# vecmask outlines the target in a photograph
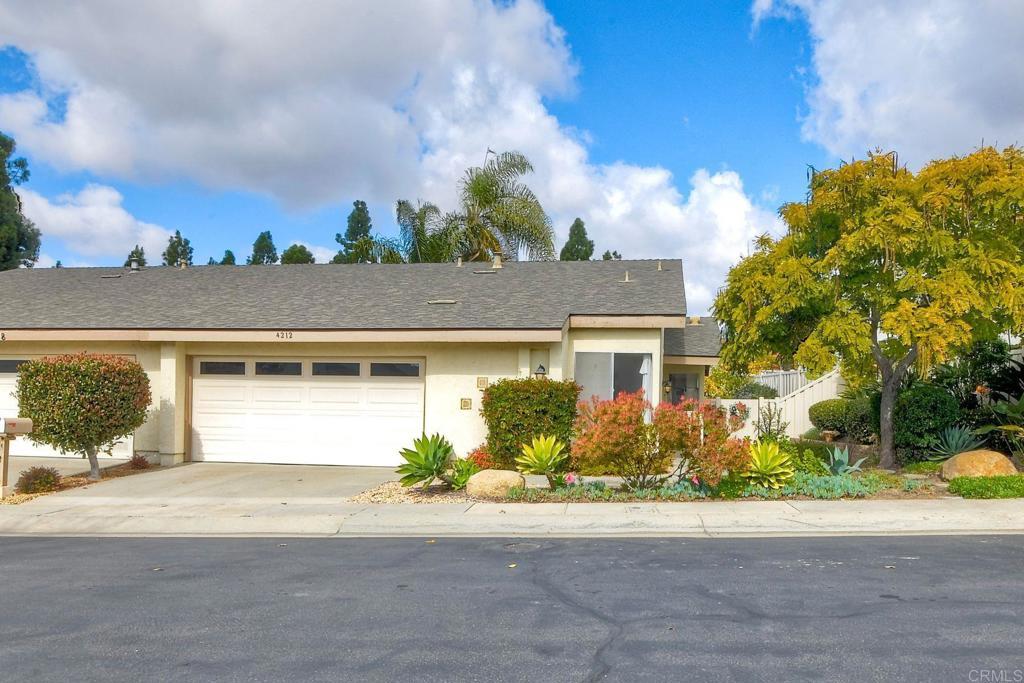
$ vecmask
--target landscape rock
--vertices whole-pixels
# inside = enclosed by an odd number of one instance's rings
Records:
[[[520,473],[504,470],[487,469],[472,475],[468,481],[465,492],[470,496],[475,498],[496,499],[504,499],[512,488],[525,488],[526,484],[525,479]]]
[[[948,481],[956,477],[965,476],[993,476],[1014,475],[1018,473],[1011,460],[1001,453],[989,450],[976,450],[959,454],[948,459],[942,466],[941,475],[943,479]]]

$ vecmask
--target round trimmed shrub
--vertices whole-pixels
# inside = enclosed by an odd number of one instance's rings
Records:
[[[842,432],[850,439],[859,443],[867,443],[875,433],[871,402],[869,397],[846,400],[846,409]]]
[[[893,408],[894,445],[898,449],[906,449],[912,451],[924,451],[929,449],[935,444],[941,431],[956,424],[962,418],[958,402],[946,389],[923,383],[914,385],[898,395]]]
[[[48,492],[57,490],[60,486],[61,476],[55,468],[50,467],[34,466],[22,472],[15,485],[16,492],[26,494]]]
[[[86,454],[90,463],[90,479],[99,479],[98,451],[108,451],[117,442],[131,434],[144,423],[151,398],[149,379],[141,366],[134,360],[120,356],[84,354],[48,357],[28,361],[19,367],[16,392],[20,414],[33,420],[33,432],[28,439],[68,452]]]
[[[820,430],[834,431],[844,433],[846,429],[847,414],[848,410],[847,405],[850,402],[846,399],[836,398],[819,402],[810,406],[808,413],[811,423]]]

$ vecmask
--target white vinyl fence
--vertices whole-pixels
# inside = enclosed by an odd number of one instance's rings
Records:
[[[819,378],[813,380],[791,393],[778,399],[719,399],[719,405],[729,408],[742,403],[748,408],[749,413],[745,424],[734,436],[756,438],[755,423],[758,419],[762,409],[772,405],[780,411],[782,421],[787,423],[786,434],[794,438],[800,436],[812,427],[808,414],[809,407],[817,402],[838,397],[846,385],[837,369]]]
[[[809,383],[807,376],[802,370],[789,370],[765,371],[754,377],[755,381],[770,387],[775,390],[780,398],[784,397],[798,390]]]

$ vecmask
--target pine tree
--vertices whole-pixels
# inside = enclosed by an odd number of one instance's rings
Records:
[[[25,158],[12,158],[15,148],[14,140],[0,133],[0,271],[22,267],[32,267],[38,259],[40,243],[40,232],[23,213],[20,199],[12,187],[21,184],[29,180],[29,170]]]
[[[132,261],[136,261],[139,267],[144,267],[147,265],[144,248],[136,244],[129,254],[125,262],[124,267],[131,267]]]
[[[602,260],[621,260],[622,258],[621,254],[616,251],[610,251],[606,250],[602,256]]]
[[[234,253],[230,250],[225,250],[224,254],[219,264],[222,265],[236,265],[236,259]]]
[[[371,238],[372,222],[366,203],[362,200],[355,200],[353,204],[353,208],[348,217],[345,235],[338,233],[335,238],[342,248],[331,262],[338,263],[355,263],[359,261],[361,255],[365,255],[366,250],[365,245]]]
[[[193,248],[188,239],[182,237],[180,231],[176,230],[173,236],[169,238],[168,245],[162,256],[164,265],[169,266],[176,267],[182,264],[189,266],[193,265]]]
[[[560,253],[560,260],[565,261],[583,261],[590,260],[594,252],[594,242],[588,238],[584,222],[578,216],[572,224],[570,228],[568,238]]]
[[[263,231],[258,236],[253,245],[253,252],[247,259],[247,265],[268,265],[278,263],[278,254],[270,231]]]

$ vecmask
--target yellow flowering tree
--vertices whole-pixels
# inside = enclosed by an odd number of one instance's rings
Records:
[[[766,353],[774,353],[819,375],[840,363],[845,376],[881,379],[881,466],[894,466],[892,413],[897,392],[914,364],[922,370],[946,360],[976,339],[993,337],[1002,331],[1022,332],[1024,323],[1024,153],[1013,146],[1000,151],[987,146],[967,156],[934,161],[916,173],[899,164],[895,154],[871,153],[867,158],[811,175],[807,202],[787,204],[779,211],[788,229],[782,238],[760,237],[754,252],[732,268],[713,308],[724,329],[723,365],[740,372]]]

